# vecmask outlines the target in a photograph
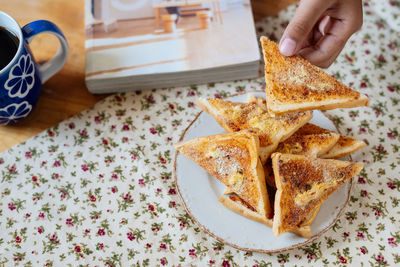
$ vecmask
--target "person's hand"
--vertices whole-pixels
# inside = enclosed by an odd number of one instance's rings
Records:
[[[361,28],[363,19],[362,8],[362,0],[301,0],[293,18],[287,27],[282,37],[279,45],[281,54],[288,56],[298,54],[309,61],[313,64],[324,68],[329,67],[338,56],[352,34]]]

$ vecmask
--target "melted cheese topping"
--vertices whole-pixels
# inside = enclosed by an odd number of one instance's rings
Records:
[[[264,117],[266,116],[256,116],[252,118],[248,122],[250,126],[254,128],[261,129],[259,130],[271,129],[273,125],[271,120],[266,118]]]
[[[279,152],[284,153],[293,154],[297,154],[303,151],[302,145],[298,142],[290,144],[288,144],[284,143],[282,148],[279,149]]]
[[[327,83],[318,83],[317,86],[313,84],[307,84],[307,87],[312,90],[315,91],[326,91],[331,85]]]
[[[226,110],[224,110],[225,116],[233,120],[235,120],[241,117],[242,115],[242,109],[240,105],[235,105],[230,108]]]
[[[243,174],[241,174],[237,172],[233,173],[229,178],[229,179],[228,183],[233,186],[240,186],[243,182],[244,178]]]
[[[257,109],[257,113],[260,115],[265,113],[265,110],[258,106]]]

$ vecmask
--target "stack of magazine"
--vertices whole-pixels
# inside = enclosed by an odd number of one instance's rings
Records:
[[[241,79],[253,78],[258,76],[260,55],[251,8],[249,0],[161,0],[157,1],[139,0],[86,0],[85,4],[86,50],[86,83],[90,92],[95,93],[121,92],[125,91],[180,86]]]

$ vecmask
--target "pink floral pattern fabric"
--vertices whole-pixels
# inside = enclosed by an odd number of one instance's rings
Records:
[[[371,4],[375,12],[393,29],[399,32],[400,32],[400,0],[374,0],[376,1],[371,1]]]
[[[224,97],[235,93],[258,90],[265,87],[263,78],[182,88],[173,88],[113,95],[78,115],[51,128],[35,137],[0,154],[0,266],[247,266],[297,265],[302,266],[319,265],[386,266],[400,264],[400,127],[400,53],[400,35],[392,29],[376,14],[369,1],[365,1],[365,22],[362,30],[353,36],[340,56],[328,72],[347,84],[370,97],[371,105],[366,108],[332,110],[325,113],[336,123],[342,133],[366,141],[369,146],[353,155],[353,160],[364,162],[365,168],[355,179],[350,204],[332,229],[310,244],[295,250],[272,254],[265,254],[240,251],[219,242],[200,230],[187,214],[178,196],[173,180],[173,156],[175,152],[172,144],[178,140],[182,132],[199,111],[194,102],[199,97]],[[277,40],[294,11],[293,7],[276,17],[267,18],[256,26],[258,33]]]

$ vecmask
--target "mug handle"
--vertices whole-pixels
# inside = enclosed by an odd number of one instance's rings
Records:
[[[29,23],[22,28],[22,32],[24,37],[28,43],[38,34],[43,33],[47,33],[54,34],[58,38],[60,42],[60,46],[54,57],[50,61],[46,62],[39,67],[39,73],[42,83],[44,83],[61,69],[64,65],[67,59],[69,47],[67,41],[65,37],[59,28],[53,23],[49,21],[45,20],[40,20]]]

